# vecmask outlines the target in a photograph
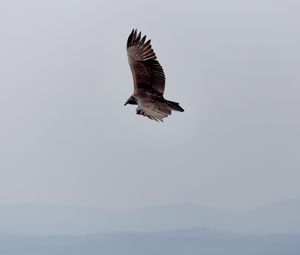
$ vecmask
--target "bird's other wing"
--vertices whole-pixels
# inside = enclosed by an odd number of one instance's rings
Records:
[[[132,30],[132,31],[128,38],[127,43],[127,49],[128,59],[131,70],[133,77],[135,94],[142,90],[143,91],[150,91],[155,93],[159,95],[163,95],[165,86],[165,75],[163,69],[158,61],[154,51],[153,50],[151,44],[151,40],[146,41],[146,36],[141,37],[141,32],[137,33],[137,30]]]
[[[163,119],[169,115],[171,115],[171,110],[167,103],[163,102],[163,101],[146,96],[144,97],[140,97],[140,100],[138,100],[138,104],[137,113],[138,114],[142,115],[158,122],[160,121],[163,122]]]

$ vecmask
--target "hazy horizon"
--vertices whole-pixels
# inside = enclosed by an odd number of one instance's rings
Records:
[[[214,206],[207,204],[196,203],[188,202],[177,202],[150,204],[143,206],[127,208],[126,207],[120,208],[108,208],[97,206],[74,204],[76,203],[42,202],[38,201],[28,202],[4,203],[0,203],[0,207],[3,206],[13,206],[11,207],[18,206],[52,206],[76,208],[89,209],[98,209],[107,211],[122,212],[133,212],[143,210],[145,209],[158,208],[177,206],[198,207],[208,208],[222,211],[227,212],[247,212],[255,210],[261,208],[275,205],[280,204],[284,204],[286,203],[291,204],[300,202],[300,199],[288,199],[284,200],[273,201],[269,202],[255,205],[251,207],[243,208],[231,208]]]

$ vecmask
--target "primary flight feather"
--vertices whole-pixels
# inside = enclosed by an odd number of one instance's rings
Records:
[[[164,118],[171,114],[172,110],[183,112],[185,110],[179,106],[179,103],[167,100],[163,97],[165,85],[165,75],[163,69],[158,61],[154,51],[153,50],[151,44],[151,40],[146,41],[146,36],[141,37],[141,32],[138,33],[136,29],[132,31],[127,40],[127,50],[128,60],[133,77],[134,87],[134,94],[126,101],[125,105],[130,104],[138,105],[136,112],[137,114],[145,116],[153,120],[162,122]]]

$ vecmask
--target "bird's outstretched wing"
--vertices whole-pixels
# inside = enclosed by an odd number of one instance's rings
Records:
[[[132,72],[134,83],[134,89],[135,93],[144,92],[148,92],[163,96],[165,85],[165,77],[163,69],[157,60],[155,53],[151,46],[151,40],[146,41],[146,36],[141,37],[141,32],[137,33],[137,30],[133,30],[129,36],[127,42],[127,51],[129,64]]]
[[[158,122],[163,122],[163,119],[169,115],[171,115],[171,108],[168,104],[167,101],[164,101],[154,97],[144,96],[138,98],[140,99],[138,102],[137,114],[139,114],[149,118]]]

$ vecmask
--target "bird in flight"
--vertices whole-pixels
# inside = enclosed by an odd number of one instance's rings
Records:
[[[172,110],[182,112],[185,110],[179,106],[179,103],[167,100],[163,97],[165,86],[165,75],[163,69],[158,61],[154,51],[153,50],[151,44],[151,40],[146,41],[146,36],[141,37],[141,32],[138,33],[136,29],[130,33],[127,42],[127,50],[128,60],[133,77],[134,87],[134,92],[132,96],[130,96],[124,105],[130,104],[137,105],[136,114],[142,115],[158,122],[163,122],[164,118],[171,114]]]

